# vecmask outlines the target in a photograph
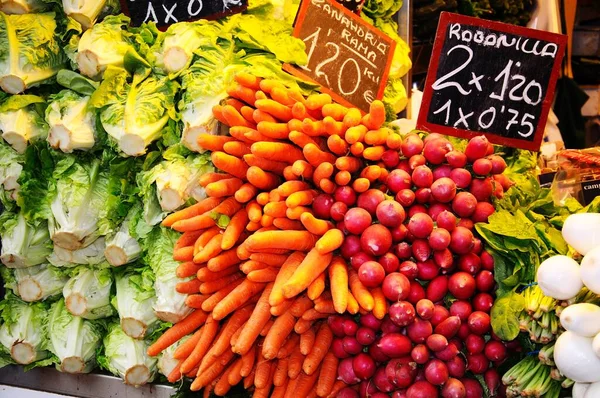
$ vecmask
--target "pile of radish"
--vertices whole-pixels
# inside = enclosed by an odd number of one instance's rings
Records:
[[[334,219],[346,236],[340,253],[356,271],[362,285],[371,290],[380,289],[387,300],[387,314],[380,320],[375,312],[362,314],[358,320],[346,315],[332,315],[328,322],[335,336],[331,349],[340,360],[337,376],[350,386],[339,392],[341,397],[367,396],[420,397],[483,397],[483,385],[473,377],[480,374],[493,397],[500,388],[500,377],[495,369],[507,356],[507,346],[492,334],[489,314],[494,301],[493,257],[485,251],[481,241],[473,233],[474,223],[485,222],[494,211],[491,201],[493,196],[500,198],[511,183],[502,173],[507,166],[502,157],[494,154],[492,145],[482,136],[471,139],[463,152],[454,149],[449,141],[437,134],[430,134],[423,140],[415,133],[404,138],[399,152],[391,150],[384,153],[382,160],[390,171],[382,187],[358,194],[349,186],[339,187],[332,195],[322,194],[316,197],[312,207],[316,217]]]

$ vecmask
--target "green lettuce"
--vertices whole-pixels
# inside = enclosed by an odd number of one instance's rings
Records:
[[[25,158],[25,156],[16,152],[15,150],[5,143],[0,140],[0,202],[4,205],[5,209],[14,210],[15,204],[19,193],[20,185],[18,181],[22,171]]]
[[[91,268],[87,266],[81,266],[73,270],[72,275],[63,288],[63,294],[68,311],[73,315],[88,319],[99,319],[109,317],[114,314],[114,310],[111,304],[111,289],[113,282],[113,276],[110,268]]]
[[[0,3],[0,11],[6,14],[22,14],[41,13],[49,10],[50,4],[42,0],[5,0]]]
[[[69,278],[65,270],[46,264],[39,265],[26,268],[20,268],[12,270],[8,268],[1,268],[0,271],[5,282],[5,287],[9,288],[20,298],[24,301],[29,302],[42,301],[48,298],[52,298],[61,294],[64,286]]]
[[[40,97],[33,95],[15,95],[5,98],[0,107],[0,130],[2,133],[2,139],[11,146],[19,153],[23,154],[29,145],[46,137],[48,128],[43,117],[44,113],[44,100]]]
[[[105,260],[104,252],[105,248],[105,237],[100,237],[90,244],[79,249],[71,250],[66,249],[57,245],[54,245],[52,252],[47,258],[48,262],[56,267],[71,268],[81,265],[97,265],[103,263]]]
[[[100,17],[112,14],[117,14],[120,10],[120,4],[118,0],[96,0],[92,1],[78,0],[62,0],[62,7],[65,14],[69,17],[74,19],[81,25],[84,30],[89,29]]]
[[[52,244],[49,238],[48,224],[44,222],[35,223],[31,223],[26,220],[22,213],[17,214],[5,212],[0,218],[0,236],[2,240],[2,247],[0,253],[0,259],[4,265],[10,268],[25,268],[41,264],[46,262],[46,257],[50,255],[52,251]]]

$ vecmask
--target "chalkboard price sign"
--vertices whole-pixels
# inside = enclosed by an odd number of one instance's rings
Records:
[[[330,94],[337,102],[350,106],[354,106],[366,112],[374,99],[382,99],[396,42],[336,2],[329,0],[303,0],[299,9],[294,26],[294,36],[305,41],[309,64],[300,68],[290,65],[283,66],[287,71],[299,77],[316,82],[323,87],[322,91]]]
[[[440,18],[417,124],[417,128],[459,137],[468,138],[483,134],[493,143],[530,150],[539,150],[547,118],[566,45],[566,36],[443,12]]]
[[[132,26],[139,26],[143,23],[152,21],[156,23],[158,27],[165,28],[174,23],[202,19],[216,19],[242,12],[248,7],[248,0],[120,0],[122,12],[130,17]]]

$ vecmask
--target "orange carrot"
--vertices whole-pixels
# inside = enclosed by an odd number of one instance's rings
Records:
[[[294,220],[300,220],[300,218],[302,214],[307,212],[312,214],[312,210],[310,208],[302,206],[298,206],[293,208],[288,208],[287,212],[286,210],[286,215],[289,219]]]
[[[295,333],[300,334],[304,333],[305,332],[312,327],[312,326],[315,321],[316,320],[308,320],[301,318],[295,323],[294,329]]]
[[[311,137],[306,134],[302,132],[296,131],[291,131],[288,136],[290,141],[291,141],[295,144],[301,148],[305,148],[304,147],[309,144],[317,145],[317,144]]]
[[[331,293],[335,310],[341,314],[346,311],[348,304],[348,274],[346,265],[341,257],[336,256],[332,261],[328,270],[329,274]]]
[[[274,322],[273,318],[272,320],[271,318],[267,323],[262,329],[260,333],[260,336],[265,337],[268,333]]]
[[[248,145],[250,145],[255,142],[254,141],[248,138],[247,138],[245,134],[250,131],[254,131],[254,129],[248,127],[242,126],[232,126],[234,127],[230,127],[229,132],[230,135],[239,141],[244,143]]]
[[[289,359],[288,368],[288,376],[291,380],[296,379],[302,370],[302,365],[304,361],[305,356],[301,353],[299,345],[294,349]]]
[[[344,156],[336,159],[335,165],[339,170],[346,171],[353,173],[363,168],[363,162],[359,159],[349,156]]]
[[[382,158],[383,154],[386,150],[386,148],[382,145],[378,146],[375,146],[367,148],[364,149],[363,153],[363,157],[368,160],[374,161],[378,161]]]
[[[253,386],[255,373],[255,368],[253,368],[248,376],[244,378],[243,385],[244,389],[247,390],[252,386]]]
[[[281,386],[285,384],[288,377],[287,373],[288,369],[289,358],[282,358],[277,361],[276,370],[274,374],[273,383],[276,386]]]
[[[240,270],[246,274],[248,274],[253,271],[264,269],[268,267],[268,265],[264,263],[258,261],[250,260],[251,261],[247,261],[240,265]]]
[[[177,261],[185,262],[190,261],[192,260],[194,255],[193,253],[194,247],[192,246],[188,246],[175,250],[173,255],[173,259]]]
[[[305,106],[302,102],[297,102],[291,106],[293,107],[291,108],[293,117],[298,120],[303,120],[306,118],[311,118],[307,111],[306,107]]]
[[[311,143],[307,143],[303,148],[303,154],[305,158],[312,166],[317,167],[321,164],[325,162],[332,163],[332,164],[336,162],[336,158],[332,153],[322,151],[316,144]]]
[[[297,318],[302,316],[308,309],[312,308],[314,304],[312,300],[306,295],[301,295],[294,300],[294,302],[290,308],[290,312]]]
[[[292,166],[288,166],[284,169],[283,176],[286,181],[298,180],[298,176],[293,172],[293,168]]]
[[[230,178],[211,183],[207,185],[205,189],[208,196],[213,197],[221,197],[230,196],[234,195],[237,190],[243,185],[243,181],[238,178]]]
[[[253,308],[249,305],[235,311],[225,324],[223,328],[223,332],[215,341],[213,355],[219,356],[226,351],[231,351],[231,338],[237,330],[241,328],[244,323],[248,320],[252,313]]]
[[[212,311],[217,304],[233,290],[244,281],[240,279],[225,287],[214,293],[202,304],[202,310],[208,312]]]
[[[312,308],[308,310],[302,315],[302,319],[304,319],[310,321],[315,321],[320,319],[324,319],[329,317],[329,313],[322,313],[313,308]]]
[[[243,86],[251,89],[256,90],[260,89],[260,84],[262,81],[262,79],[251,74],[246,72],[239,72],[234,76],[236,82]]]
[[[242,364],[240,371],[240,376],[244,377],[248,376],[254,368],[254,364],[257,353],[257,349],[256,345],[252,345],[247,353],[243,354],[241,358]]]
[[[192,279],[192,280],[184,282],[178,282],[176,285],[176,291],[183,294],[194,294],[199,292],[199,287],[202,282],[197,279]]]
[[[211,151],[223,151],[224,145],[229,142],[235,141],[235,138],[227,136],[214,135],[209,133],[202,133],[198,135],[197,142],[200,147],[206,150]]]
[[[306,231],[276,231],[259,232],[252,234],[244,243],[250,252],[254,252],[263,249],[280,249],[306,251],[314,247],[316,240],[314,235]]]
[[[237,342],[232,348],[233,351],[238,354],[243,355],[249,352],[260,333],[263,327],[267,324],[271,317],[270,310],[269,312],[270,306],[268,301],[272,288],[273,284],[269,283],[263,291],[250,317],[253,322],[248,322],[241,332],[240,337]]]
[[[298,221],[294,220],[291,220],[285,217],[280,217],[282,218],[275,218],[273,221],[273,225],[279,229],[282,230],[303,230],[305,229],[302,223]]]
[[[346,128],[345,127],[342,121],[337,121],[333,118],[331,117],[325,117],[323,121],[324,126],[328,135],[336,135],[340,136],[345,135]]]
[[[201,327],[189,338],[176,349],[173,354],[173,358],[181,360],[185,359],[190,355],[200,339],[203,328]]]
[[[231,388],[231,386],[228,381],[229,374],[231,373],[231,370],[235,363],[231,363],[223,372],[221,376],[217,379],[213,389],[213,393],[218,396],[224,396],[228,393]]]
[[[229,96],[239,99],[250,105],[254,105],[255,100],[256,90],[243,86],[239,84],[235,84],[228,87],[226,91]]]
[[[287,167],[287,163],[270,160],[259,157],[253,154],[244,155],[244,161],[250,166],[256,166],[266,171],[269,171],[279,175],[283,174],[285,167]]]
[[[273,325],[266,336],[262,348],[262,355],[268,360],[275,358],[282,347],[286,338],[288,337],[293,330],[296,320],[288,311],[275,319]]]
[[[330,117],[337,121],[343,121],[344,117],[348,112],[348,108],[338,104],[334,103],[325,104],[322,109],[322,113],[324,117]]]
[[[199,288],[200,293],[205,294],[212,294],[217,292],[225,288],[235,282],[244,278],[243,273],[237,272],[232,274],[221,277],[221,278],[209,281],[203,282],[202,283]],[[235,270],[235,266],[231,268]]]
[[[400,134],[390,132],[387,137],[386,144],[388,148],[393,149],[398,149],[401,147],[402,141]]]
[[[273,386],[273,377],[275,370],[275,364],[276,363],[272,362],[269,367],[270,372],[266,383],[264,387],[260,388],[257,387],[254,391],[253,396],[253,398],[270,398],[270,393]]]
[[[321,313],[328,314],[335,314],[336,312],[334,308],[334,305],[332,300],[323,300],[315,304],[315,310]]]
[[[257,202],[253,201],[251,202],[250,202],[246,205],[246,209],[248,213],[249,220],[255,222],[259,222],[262,216],[262,208]]]
[[[391,130],[385,129],[378,129],[374,130],[370,130],[365,134],[365,138],[364,140],[366,144],[373,146],[378,146],[386,144],[388,135]]]
[[[204,174],[199,177],[198,182],[200,186],[205,187],[209,184],[215,182],[226,179],[233,178],[233,176],[227,173],[210,172]]]
[[[306,100],[306,107],[311,110],[317,110],[322,108],[326,105],[332,103],[332,97],[327,94],[311,94]]]
[[[215,105],[214,107],[213,105],[212,112],[213,116],[220,122],[224,124],[227,124],[227,120],[225,118],[223,114],[223,106],[219,105]]]
[[[195,310],[182,320],[174,325],[160,336],[148,349],[147,352],[149,356],[155,356],[176,342],[184,336],[194,331],[207,320],[208,314],[200,310]]]
[[[271,93],[274,88],[285,89],[285,87],[280,81],[272,79],[265,79],[260,82],[260,89],[265,92],[267,93]]]
[[[270,202],[263,208],[264,214],[275,218],[280,217],[285,217],[286,213],[287,207],[285,202]]]
[[[221,234],[215,234],[211,239],[194,257],[194,262],[198,264],[203,263],[216,256],[222,251],[221,246],[223,235]]]
[[[202,308],[202,304],[209,298],[209,296],[202,294],[193,294],[187,296],[185,302],[188,307],[196,309],[200,309]]]
[[[278,140],[283,140],[287,139],[290,132],[289,128],[287,123],[283,123],[271,122],[263,121],[258,124],[257,127],[258,132],[270,138]]]
[[[268,253],[253,253],[250,258],[252,260],[261,262],[271,266],[279,267],[283,265],[289,256],[285,255],[281,255]]]
[[[332,163],[326,162],[318,165],[315,169],[313,175],[313,180],[318,186],[321,179],[327,179],[332,176],[334,169],[334,167]]]
[[[289,96],[288,91],[287,89],[279,87],[273,87],[273,88],[270,93],[272,98],[277,102],[284,105],[289,106],[293,106],[296,102],[296,100],[295,100]]]
[[[237,202],[244,203],[251,201],[257,194],[259,190],[251,184],[249,183],[245,183],[235,192],[234,196]]]
[[[259,282],[266,283],[274,281],[276,277],[279,270],[273,267],[269,267],[264,269],[251,271],[247,276],[248,280],[255,282]]]
[[[213,152],[211,155],[211,159],[215,167],[241,179],[245,179],[248,167],[245,162],[241,159],[234,156],[229,155],[223,152]]]
[[[307,294],[310,299],[313,300],[317,299],[323,292],[325,288],[325,272],[323,272],[310,284],[307,290]]]
[[[283,265],[282,265],[274,283],[271,293],[269,297],[269,303],[272,307],[282,303],[285,299],[282,288],[283,286],[295,271],[300,264],[304,258],[304,254],[300,252],[295,252],[289,256]]]
[[[303,181],[286,181],[279,186],[276,191],[281,195],[282,199],[288,197],[294,193],[306,190],[309,188],[309,184]]]
[[[291,144],[275,142],[257,142],[251,145],[251,150],[254,155],[271,160],[283,162],[290,164],[297,160],[304,160],[304,156],[301,150]]]
[[[382,126],[386,119],[385,108],[383,102],[379,100],[375,100],[370,104],[369,117],[369,123],[370,123],[369,127],[372,129],[378,129]]]
[[[201,230],[205,232],[203,232],[194,243],[194,255],[201,251],[208,242],[215,236],[221,233],[221,229],[216,226],[205,230]]]
[[[335,176],[335,183],[340,186],[343,186],[348,185],[352,178],[350,172],[346,171],[339,171]]]
[[[296,296],[308,287],[322,272],[326,270],[333,257],[331,253],[323,255],[319,254],[314,248],[307,255],[292,275],[282,287],[285,297],[290,298]]]
[[[238,110],[243,117],[250,123],[255,123],[253,116],[253,113],[255,109],[240,102],[242,105]],[[229,105],[231,105],[235,107],[235,105],[231,104]]]
[[[254,384],[257,389],[264,388],[267,383],[271,369],[271,362],[267,360],[263,357],[259,350],[258,360],[256,366],[256,371],[255,375]]]
[[[264,283],[259,283],[248,281],[246,278],[242,283],[235,288],[220,302],[216,305],[212,313],[215,320],[220,320],[231,313],[244,304],[256,294],[264,289],[265,285]]]
[[[333,387],[337,378],[337,370],[339,361],[332,352],[328,352],[323,360],[317,383],[317,395],[320,397],[325,397],[329,395],[333,389]]]
[[[178,211],[168,216],[162,221],[162,225],[166,227],[172,226],[175,222],[179,221],[200,215],[217,207],[221,201],[219,198],[207,198],[187,208]]]
[[[344,238],[343,232],[341,230],[333,228],[326,231],[324,235],[320,237],[318,241],[315,244],[315,249],[318,253],[322,254],[326,254],[334,251],[338,249],[343,244]]]
[[[262,100],[256,100],[254,104],[256,108],[268,113],[277,119],[286,122],[293,118],[292,112],[290,107],[286,106],[275,101],[270,99],[264,99]]]
[[[182,375],[179,368],[179,362],[168,376],[167,379],[170,383],[174,383],[181,379]]]
[[[253,113],[253,118],[254,122],[258,124],[259,123],[264,121],[271,122],[276,122],[277,120],[272,116],[270,114],[259,109],[255,109]]]
[[[281,303],[276,306],[271,306],[270,311],[271,315],[275,316],[279,316],[286,312],[286,311],[290,309],[294,302],[294,300],[288,299],[286,299]]]
[[[368,311],[373,310],[374,306],[374,301],[373,297],[369,291],[362,283],[359,279],[357,272],[352,268],[348,268],[349,278],[349,283],[352,294],[361,307]]]
[[[367,128],[363,125],[358,125],[353,127],[349,127],[346,131],[344,138],[348,144],[353,144],[358,142],[362,142],[367,131]]]
[[[316,372],[328,351],[333,340],[333,334],[327,323],[322,323],[316,335],[315,342],[310,353],[306,357],[303,363],[302,369],[306,374],[310,375]]]
[[[361,123],[362,119],[362,115],[360,110],[356,108],[350,108],[344,117],[343,122],[345,127],[348,128],[352,127],[357,126]]]
[[[223,234],[221,245],[221,249],[226,250],[231,249],[239,239],[249,219],[246,209],[241,209],[234,214],[226,228]],[[209,262],[209,268],[210,266],[210,260]]]
[[[230,155],[238,157],[242,157],[245,155],[250,153],[250,147],[246,144],[242,142],[238,141],[232,141],[226,143],[223,147],[223,151]]]
[[[211,227],[215,225],[215,220],[213,217],[220,215],[224,215],[230,217],[234,214],[241,208],[241,204],[232,197],[230,197],[221,202],[221,203],[210,211],[193,217],[175,222],[171,227],[179,232],[183,232],[196,230]]]
[[[303,206],[312,204],[313,200],[317,195],[317,191],[313,190],[304,190],[302,191],[294,192],[289,195],[284,203],[290,208],[294,208],[299,206]]]
[[[321,179],[319,183],[319,185],[322,191],[328,194],[333,194],[336,188],[337,188],[335,184],[335,183],[330,180],[326,179]]]
[[[273,223],[274,218],[268,215],[264,214],[261,218],[261,226],[264,227],[270,227],[274,224]]]
[[[370,187],[370,181],[366,178],[361,178],[363,177],[355,179],[352,186],[352,187],[355,191],[359,193],[366,192]]]
[[[383,319],[387,313],[388,308],[387,307],[387,302],[381,288],[378,287],[371,290],[372,295],[374,300],[374,306],[372,312],[374,316],[378,319]]]
[[[178,250],[178,249],[192,245],[193,245],[198,238],[204,231],[200,230],[201,231],[192,231],[186,232],[181,235],[177,241],[174,246],[174,250]]]
[[[255,95],[256,100],[268,99],[269,97],[264,91],[260,90],[258,90]]]
[[[310,352],[314,344],[315,340],[315,333],[313,329],[310,329],[304,333],[300,335],[300,350],[303,355],[308,355]]]
[[[355,156],[359,158],[362,154],[364,150],[364,146],[362,142],[356,142],[350,146],[350,153]]]
[[[228,383],[232,386],[234,386],[240,383],[242,379],[241,370],[243,365],[243,361],[242,358],[238,358],[234,363],[231,368],[231,370],[227,377]]]
[[[350,314],[354,315],[358,313],[360,308],[359,304],[358,303],[352,294],[351,291],[348,291],[348,296],[347,310]]]
[[[228,126],[240,126],[253,127],[253,124],[249,123],[233,106],[229,105],[225,105],[222,110],[222,114],[226,121]]]
[[[318,219],[309,213],[305,213],[301,215],[300,220],[304,226],[309,232],[318,236],[324,235],[332,226],[330,222],[323,220]]]
[[[198,374],[196,378],[192,383],[190,387],[190,391],[198,391],[204,387],[208,386],[212,381],[218,379],[216,378],[220,376],[227,366],[228,362],[233,358],[233,353],[230,351],[228,351],[223,354],[223,361],[217,361],[214,365],[210,367],[205,370],[201,368],[198,370]],[[223,365],[222,362],[227,362]]]
[[[211,272],[212,274],[228,272],[232,273],[231,268],[238,268],[236,267],[232,267],[240,263],[240,259],[237,255],[236,250],[232,249],[233,250],[228,250],[208,260],[207,265],[206,271],[200,270],[197,275],[200,280],[200,272],[206,273],[207,272]]]
[[[366,178],[371,182],[373,182],[377,180],[381,176],[381,172],[382,168],[380,166],[376,165],[372,165],[365,167],[361,172],[360,177],[362,178]]]
[[[318,376],[318,372],[315,371],[310,375],[305,374],[305,372],[301,372],[298,378],[299,379],[295,388],[295,392],[289,397],[291,398],[295,396],[299,396],[308,398],[310,396],[310,392],[317,381]],[[299,395],[294,395],[297,393]]]
[[[249,182],[255,186],[260,189],[267,190],[273,189],[279,185],[280,181],[278,177],[274,174],[263,170],[256,166],[252,166],[247,169],[246,176]]]
[[[304,160],[296,160],[292,166],[292,171],[296,176],[301,177],[305,179],[309,179],[312,177],[314,170],[313,166]]]
[[[302,123],[302,132],[309,136],[314,137],[323,136],[327,135],[326,126],[322,120],[316,120],[309,118],[305,118]]]
[[[176,270],[176,276],[179,278],[185,278],[196,274],[201,267],[202,266],[192,263],[194,262],[189,261],[189,262],[180,263]]]

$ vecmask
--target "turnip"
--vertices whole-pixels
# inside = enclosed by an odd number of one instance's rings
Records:
[[[459,317],[455,316],[450,316],[441,322],[435,327],[434,331],[436,334],[440,334],[444,336],[449,339],[455,336],[459,329],[461,325],[461,321]]]
[[[441,275],[432,279],[429,283],[426,290],[427,298],[433,302],[437,302],[442,300],[448,291],[448,276]]]
[[[427,261],[432,254],[432,251],[426,239],[415,239],[412,244],[412,255],[418,262],[422,262]]]
[[[430,356],[429,349],[423,344],[416,344],[418,345],[414,346],[411,352],[411,357],[417,364],[421,364],[422,365],[428,362],[430,358]]]
[[[466,391],[465,387],[461,381],[455,378],[449,378],[442,388],[441,392],[442,398],[464,398],[466,395]]]
[[[378,287],[383,281],[385,277],[385,271],[382,265],[375,261],[367,261],[360,266],[358,270],[358,275],[359,279],[364,286],[369,287]]]
[[[483,352],[485,348],[485,340],[481,335],[471,334],[466,337],[465,341],[465,345],[466,349],[469,354],[478,354]]]
[[[447,177],[443,177],[433,182],[431,186],[431,192],[434,199],[439,202],[443,203],[447,203],[453,200],[456,195],[457,186],[453,180]]]
[[[348,210],[348,206],[345,203],[341,202],[335,202],[332,206],[330,210],[330,215],[333,220],[338,222],[343,220],[345,215]]]
[[[424,165],[427,163],[427,159],[421,154],[417,154],[412,156],[408,159],[408,164],[410,169],[414,171],[417,167]]]
[[[450,232],[455,229],[457,221],[456,216],[452,213],[449,211],[444,211],[438,215],[436,219],[437,227],[445,229]]]
[[[443,385],[447,381],[449,376],[448,371],[446,364],[442,361],[438,359],[431,359],[425,366],[425,376],[427,381],[432,384],[439,386]]]
[[[473,166],[473,172],[481,176],[485,176],[491,173],[492,169],[492,163],[489,159],[481,158],[483,159],[478,159],[474,161]]]
[[[473,179],[470,186],[469,192],[475,197],[477,201],[489,201],[494,192],[494,187],[491,178],[488,177],[483,179]]]
[[[445,250],[438,251],[434,251],[433,258],[435,263],[441,268],[446,270],[452,268],[454,263],[453,256],[449,249],[443,249]]]
[[[433,327],[436,327],[447,319],[451,315],[446,307],[442,305],[436,304],[434,308],[433,316],[431,317],[430,322],[432,323]]]
[[[435,228],[430,234],[428,239],[429,245],[433,250],[437,251],[446,249],[449,245],[451,241],[451,236],[447,229],[441,228]]]
[[[468,317],[467,323],[471,332],[477,334],[482,335],[490,331],[491,321],[489,314],[481,311],[475,311]]]
[[[586,392],[590,386],[590,384],[588,383],[574,383],[572,390],[572,398],[584,398]]]
[[[502,342],[491,340],[486,344],[484,352],[486,358],[493,362],[501,362],[505,360],[507,356],[507,352],[506,348]]]
[[[418,381],[411,385],[408,389],[406,395],[407,398],[439,398],[439,392],[437,388],[433,385],[426,381]]]
[[[471,371],[472,373],[477,374],[483,374],[489,367],[489,362],[485,355],[480,353],[481,354],[469,354],[465,357],[467,357],[467,369]]]
[[[407,326],[413,322],[416,316],[415,307],[410,303],[406,301],[401,301],[394,303],[389,307],[388,312],[391,321],[398,326]]]
[[[394,272],[386,276],[383,282],[382,289],[384,296],[389,300],[394,302],[404,300],[409,296],[411,289],[410,281],[402,274],[398,272]]]
[[[418,188],[415,192],[415,198],[417,203],[422,204],[426,204],[431,202],[432,200],[431,188]],[[427,211],[422,211],[423,213],[427,213]],[[426,208],[423,209],[426,210]]]
[[[415,196],[414,192],[410,189],[403,189],[396,193],[395,200],[399,203],[404,207],[408,207],[412,205],[413,204],[415,200]]]
[[[426,344],[428,348],[434,352],[438,352],[443,350],[447,348],[448,344],[448,340],[447,339],[444,335],[438,334],[431,334],[426,340]]]
[[[382,351],[385,355],[391,358],[399,358],[410,354],[412,347],[411,341],[405,336],[399,333],[389,333],[382,336],[377,345]]]
[[[433,333],[433,329],[431,324],[429,321],[416,318],[414,322],[407,327],[407,333],[410,340],[416,343],[424,343],[429,336]]]
[[[361,352],[353,358],[352,363],[353,369],[356,376],[361,379],[364,380],[371,378],[374,374],[376,370],[376,365],[374,361],[368,354]]]
[[[380,224],[374,224],[366,228],[361,235],[361,246],[364,251],[375,256],[380,256],[388,252],[392,245],[392,236],[389,230]]]
[[[448,368],[449,374],[451,377],[462,378],[466,371],[466,363],[462,356],[456,354],[450,359],[445,361]],[[449,347],[453,347],[456,349],[453,345],[449,345]],[[439,359],[443,359],[438,356]],[[439,355],[440,353],[435,354]]]
[[[494,288],[495,284],[493,273],[491,271],[484,269],[479,272],[475,277],[477,290],[481,292],[486,292],[490,291]],[[481,257],[483,258],[483,252]],[[483,259],[482,263],[483,266]]]
[[[412,255],[412,249],[409,243],[407,242],[401,242],[394,246],[394,253],[400,260],[409,259]]]
[[[409,134],[404,138],[400,148],[403,156],[408,158],[416,154],[420,154],[423,150],[424,144],[421,138],[416,134]]]
[[[414,305],[415,304],[420,300],[425,298],[426,296],[425,290],[419,282],[413,280],[413,281],[410,282],[410,293],[408,297],[407,296],[407,301],[408,301]]]
[[[459,192],[454,198],[452,202],[452,208],[455,213],[460,217],[470,217],[476,209],[477,201],[474,195],[468,192]]]
[[[312,205],[312,209],[316,218],[323,219],[329,219],[331,213],[331,208],[335,202],[332,196],[327,194],[318,194],[314,199]]]
[[[483,388],[480,383],[476,380],[468,378],[462,378],[461,381],[465,387],[466,393],[466,398],[480,398],[484,396]]]
[[[600,246],[600,213],[582,213],[580,214],[571,214],[565,221],[562,230],[562,235],[566,242],[573,247],[576,251],[585,256],[588,252],[597,247]]]
[[[426,143],[423,149],[423,154],[429,163],[437,165],[443,163],[446,159],[446,154],[453,150],[452,146],[448,140],[444,138],[439,138],[437,139],[433,139],[427,142]]]
[[[357,330],[356,334],[356,338],[359,343],[364,346],[367,346],[373,343],[376,339],[376,332],[372,329],[365,327],[361,327]]]
[[[488,222],[489,216],[495,212],[495,208],[491,203],[487,202],[478,202],[475,208],[474,212],[471,216],[472,220],[476,223],[481,222]]]
[[[584,285],[591,291],[597,294],[600,294],[600,246],[587,252],[581,262],[580,275]]]
[[[565,329],[583,337],[593,337],[600,333],[600,307],[590,303],[576,303],[564,308],[560,315],[560,323]]]
[[[357,197],[356,192],[349,186],[340,186],[335,190],[334,194],[334,198],[336,202],[341,202],[345,204],[350,207],[356,203]]]
[[[474,294],[476,287],[475,279],[469,274],[465,272],[457,272],[450,277],[448,287],[451,294],[455,297],[459,299],[468,299]]]
[[[473,307],[476,311],[480,311],[488,313],[490,312],[494,302],[493,298],[490,294],[486,293],[479,293],[475,295],[472,301],[473,303]]]
[[[569,257],[561,255],[557,255],[549,258],[542,262],[538,268],[536,278],[539,286],[545,295],[560,300],[566,300],[575,297],[583,287],[582,277],[580,275],[580,267],[574,260]]]
[[[419,261],[417,264],[418,273],[417,278],[424,281],[432,280],[438,276],[440,272],[440,268],[437,266],[433,260],[427,260],[423,261]],[[414,249],[414,244],[413,247]]]
[[[413,183],[416,187],[423,188],[427,188],[431,186],[433,182],[433,173],[431,169],[425,165],[420,165],[415,167],[413,171],[411,176]]]
[[[489,142],[485,136],[477,136],[470,140],[465,148],[465,154],[469,162],[473,162],[478,159],[485,157],[487,153],[488,147]]]
[[[345,358],[340,361],[338,367],[338,378],[348,385],[356,384],[360,382],[360,380],[355,373],[353,367],[353,358]]]
[[[463,300],[457,300],[451,304],[449,309],[450,315],[458,317],[461,321],[461,323],[467,322],[468,317],[472,312],[472,307],[469,301]]]
[[[383,225],[387,227],[393,228],[397,227],[403,223],[406,216],[404,209],[401,204],[393,200],[384,200],[377,206],[376,211],[376,216],[378,221]]]
[[[386,366],[386,375],[389,381],[397,388],[408,388],[413,382],[417,374],[417,363],[411,361],[410,356],[405,358],[393,359]]]
[[[471,253],[464,254],[459,257],[458,264],[458,270],[466,272],[472,275],[476,275],[479,270],[481,265],[481,261],[479,257],[475,254],[471,252]]]
[[[600,358],[594,354],[592,343],[593,339],[588,337],[579,336],[572,332],[566,331],[557,338],[554,348],[554,361],[557,367],[563,375],[577,382],[586,383],[594,383],[600,381]]]
[[[426,320],[430,319],[433,315],[434,309],[435,307],[433,302],[427,299],[422,299],[417,302],[416,307],[416,312],[418,316],[422,319]]]
[[[377,206],[385,200],[385,196],[383,192],[377,189],[370,189],[359,195],[356,203],[358,207],[362,208],[368,211],[371,215],[375,215]]]

